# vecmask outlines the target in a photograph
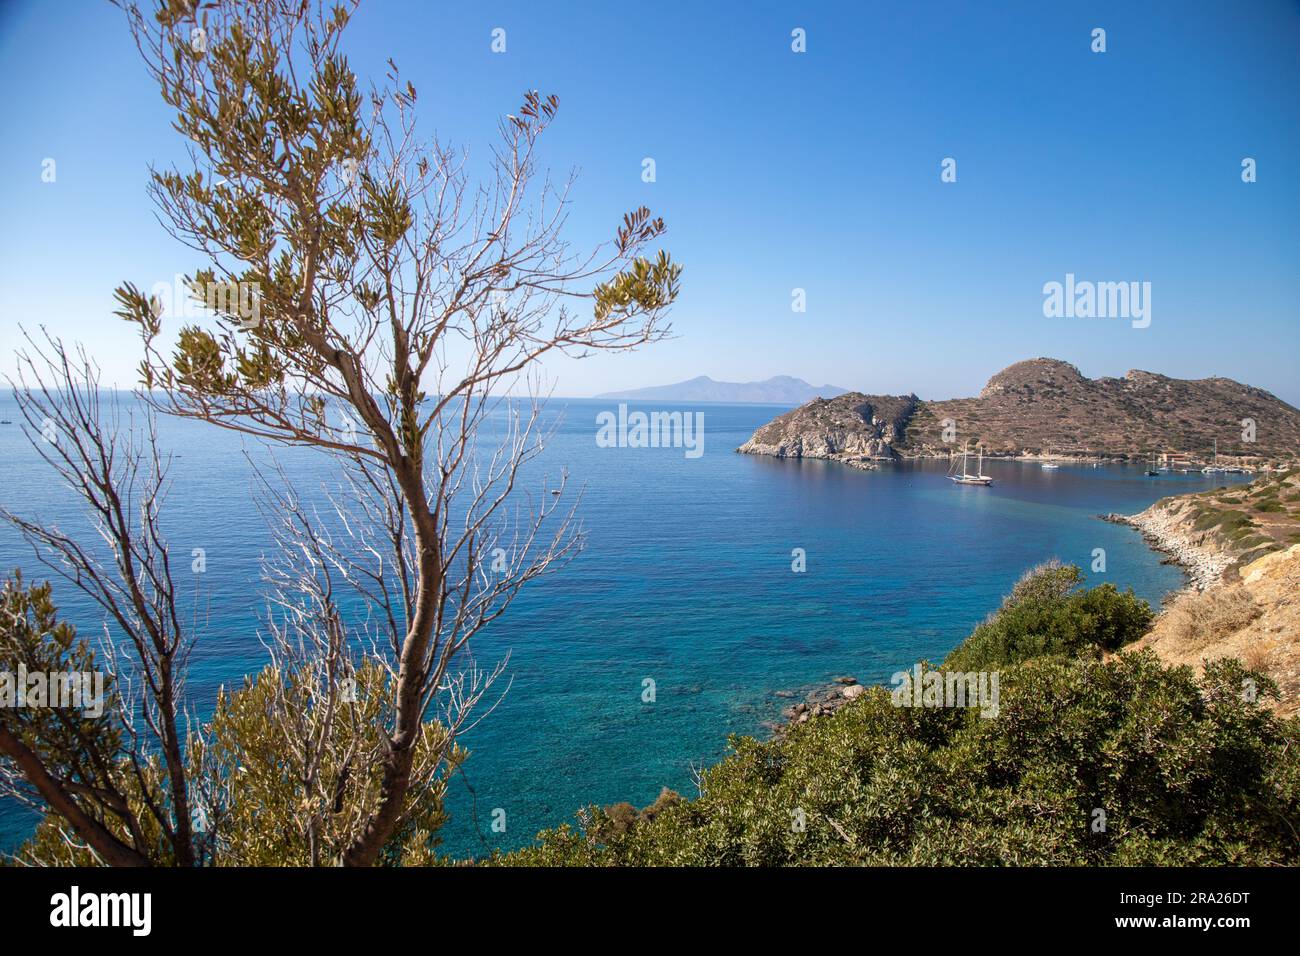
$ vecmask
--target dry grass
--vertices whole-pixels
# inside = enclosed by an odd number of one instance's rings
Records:
[[[1241,658],[1244,665],[1249,669],[1267,673],[1270,669],[1274,641],[1268,641],[1252,645],[1243,652]]]
[[[1196,651],[1224,639],[1247,626],[1264,612],[1249,591],[1240,586],[1226,586],[1199,592],[1187,592],[1180,596],[1165,613],[1164,632],[1168,637],[1172,651],[1184,653]]]
[[[1300,543],[1282,552],[1274,552],[1241,569],[1240,582],[1221,584],[1202,593],[1182,594],[1157,620],[1151,632],[1131,646],[1135,649],[1150,647],[1168,664],[1190,666],[1200,674],[1206,662],[1223,658],[1238,658],[1246,667],[1267,674],[1279,687],[1280,700],[1266,705],[1281,716],[1300,714]]]

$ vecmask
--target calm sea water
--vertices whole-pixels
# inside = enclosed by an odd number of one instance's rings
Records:
[[[568,821],[587,803],[649,803],[664,785],[693,795],[691,768],[719,760],[730,733],[759,734],[786,702],[775,694],[852,673],[865,682],[883,681],[922,657],[938,661],[988,613],[1026,568],[1053,557],[1089,568],[1095,547],[1106,549],[1106,572],[1088,577],[1131,588],[1153,603],[1182,583],[1182,575],[1146,548],[1135,531],[1096,520],[1101,512],[1133,513],[1164,495],[1211,488],[1226,479],[1166,474],[1149,480],[1138,466],[1040,468],[1030,463],[986,461],[992,488],[957,487],[946,481],[944,463],[906,463],[868,473],[824,462],[782,461],[733,453],[755,430],[784,409],[761,406],[652,406],[704,413],[705,454],[688,460],[681,449],[597,448],[595,416],[615,403],[557,399],[545,411],[555,433],[523,484],[534,492],[565,469],[583,493],[580,509],[588,546],[567,568],[527,589],[504,618],[475,640],[478,662],[489,665],[509,653],[510,692],[465,741],[473,753],[453,791],[444,847],[457,856],[527,843],[539,829]],[[197,423],[162,419],[160,440],[176,455],[165,523],[174,550],[206,549],[203,610],[188,692],[197,710],[206,713],[220,684],[230,685],[266,663],[258,634],[259,561],[269,538],[250,497],[254,477],[244,452],[259,460],[272,453],[304,495],[331,479],[328,460],[300,449],[265,451],[234,435]],[[0,505],[84,532],[86,519],[22,435],[15,402],[0,397],[0,449]],[[43,578],[29,551],[7,527],[0,530],[0,564]],[[67,585],[56,587],[56,600],[83,632],[97,631],[101,617]],[[0,806],[0,847],[12,847],[28,832],[32,818],[13,806]],[[806,549],[807,572],[791,573],[791,551]],[[505,810],[506,832],[491,831],[492,812]],[[655,681],[656,702],[642,702],[644,679]]]

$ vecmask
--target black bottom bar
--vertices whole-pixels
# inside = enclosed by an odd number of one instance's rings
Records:
[[[0,868],[0,892],[9,942],[30,937],[114,937],[128,944],[246,941],[369,945],[398,933],[433,940],[450,927],[462,933],[488,933],[495,947],[514,930],[531,942],[599,939],[606,928],[661,933],[705,927],[759,938],[779,924],[832,944],[850,935],[903,933],[903,938],[953,943],[989,939],[1042,939],[1040,929],[1059,939],[1200,934],[1229,941],[1246,931],[1287,927],[1298,884],[1293,871],[1249,869],[1137,869],[575,870],[553,871],[459,868],[415,870],[218,870],[182,871],[41,870]],[[117,926],[70,925],[114,921]]]

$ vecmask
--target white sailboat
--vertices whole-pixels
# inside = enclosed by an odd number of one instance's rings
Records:
[[[1203,468],[1202,473],[1207,475],[1216,474],[1223,474],[1226,470],[1218,465],[1217,458],[1217,438],[1214,441],[1214,455],[1213,464]]]
[[[961,470],[960,474],[953,474],[950,467],[949,480],[959,484],[978,485],[987,486],[992,484],[992,476],[985,476],[982,472],[982,446],[979,453],[976,473],[972,474],[968,472],[968,445],[964,444]]]
[[[1050,452],[1050,445],[1044,450],[1048,459],[1041,463],[1041,468],[1045,470],[1054,470],[1059,468],[1059,465],[1051,459]]]

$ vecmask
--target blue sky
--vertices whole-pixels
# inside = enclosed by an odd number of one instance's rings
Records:
[[[578,167],[570,238],[579,243],[606,238],[624,211],[644,202],[669,221],[665,243],[686,268],[673,322],[678,338],[638,353],[548,365],[557,394],[578,396],[693,377],[750,380],[781,373],[862,390],[940,398],[974,394],[993,371],[1038,354],[1067,359],[1093,377],[1142,368],[1182,377],[1224,375],[1264,387],[1300,406],[1300,3],[1279,1],[1140,3],[448,3],[365,0],[348,36],[351,61],[362,76],[380,78],[390,55],[420,91],[419,110],[429,128],[483,156],[499,114],[513,112],[526,88],[557,93],[562,107],[542,160],[559,174]],[[111,315],[113,287],[125,279],[147,287],[197,263],[157,225],[145,191],[147,166],[180,156],[168,112],[147,80],[118,11],[103,2],[0,0],[0,110],[6,143],[0,154],[0,370],[9,371],[18,321],[85,342],[113,380],[130,385],[137,356],[128,328]],[[1044,318],[1042,286],[1066,276],[1152,283],[1151,326],[1136,330],[1124,319]],[[1258,161],[1258,182],[1241,182],[1242,157]],[[957,160],[957,183],[939,181],[944,157]],[[807,53],[792,53],[790,31],[807,30]],[[656,159],[657,183],[641,182],[642,158]],[[507,53],[489,50],[494,27],[506,29]],[[1107,30],[1107,52],[1089,50],[1094,27]],[[793,288],[806,289],[807,312],[791,312]],[[46,157],[57,160],[57,182],[40,180]]]

